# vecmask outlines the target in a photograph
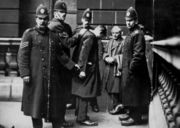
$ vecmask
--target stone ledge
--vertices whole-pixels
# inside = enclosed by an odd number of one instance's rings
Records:
[[[21,78],[19,77],[2,77],[1,75],[0,80],[0,101],[21,101],[23,86],[23,82]]]

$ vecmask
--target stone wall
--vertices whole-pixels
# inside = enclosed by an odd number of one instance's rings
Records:
[[[77,23],[78,25],[81,24],[81,17],[83,12],[86,8],[90,8],[92,11],[92,20],[91,24],[96,26],[97,25],[102,24],[106,25],[106,26],[108,30],[108,35],[110,35],[110,29],[111,29],[113,25],[118,25],[122,27],[124,34],[128,33],[127,32],[127,30],[125,26],[125,18],[124,20],[126,9],[129,8],[131,6],[135,6],[135,4],[134,0],[90,0],[92,1],[86,0],[77,0]]]
[[[17,37],[19,33],[19,0],[1,0],[0,9],[0,37]]]

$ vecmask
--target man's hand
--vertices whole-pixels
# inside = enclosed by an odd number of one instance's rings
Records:
[[[75,64],[72,70],[73,73],[75,74],[79,74],[80,72],[80,68],[78,64]]]
[[[57,12],[54,14],[54,18],[59,19],[63,19],[60,17],[62,17],[60,12]]]
[[[81,71],[79,75],[79,78],[83,79],[83,78],[87,77],[86,76],[85,72]]]
[[[78,64],[73,65],[79,70],[80,70],[80,68]]]
[[[25,83],[29,83],[30,81],[30,76],[25,76],[24,78],[23,76],[23,80]]]
[[[114,58],[112,57],[106,57],[105,60],[107,63],[113,63],[114,62]]]

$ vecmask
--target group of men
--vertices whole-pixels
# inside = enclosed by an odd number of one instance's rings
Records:
[[[101,78],[99,70],[99,57],[100,49],[97,42],[106,35],[106,29],[102,24],[93,29],[90,25],[92,15],[90,10],[85,10],[82,17],[82,26],[77,29],[73,34],[70,26],[64,22],[67,14],[67,7],[65,3],[60,0],[56,0],[54,7],[54,17],[49,22],[49,16],[47,7],[40,4],[36,10],[36,26],[28,29],[24,32],[18,53],[18,63],[20,74],[23,80],[24,84],[22,102],[22,110],[25,115],[31,116],[32,120],[33,128],[42,128],[43,126],[42,117],[48,122],[52,122],[53,128],[60,128],[72,126],[72,124],[65,121],[65,117],[67,98],[72,93],[76,99],[76,108],[75,115],[77,116],[76,120],[78,124],[89,126],[95,126],[99,124],[95,121],[91,121],[87,114],[88,110],[88,102],[96,101],[96,97],[100,95],[101,91]],[[125,40],[123,54],[122,77],[122,88],[123,86],[122,95],[126,98],[122,98],[122,102],[125,107],[126,111],[120,118],[122,125],[136,124],[136,119],[140,119],[140,107],[148,106],[148,88],[149,88],[147,68],[145,54],[145,42],[143,33],[139,28],[137,22],[137,14],[135,10],[131,8],[127,12],[125,17],[127,26],[130,31]],[[75,48],[71,58],[70,56],[70,48]],[[138,112],[138,118],[133,116],[136,115],[135,112]]]

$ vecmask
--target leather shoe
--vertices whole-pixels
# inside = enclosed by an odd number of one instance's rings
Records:
[[[138,117],[137,119],[135,118],[130,117],[126,120],[121,120],[121,124],[122,126],[126,126],[137,125],[146,124],[147,122],[142,120],[142,119]]]
[[[123,105],[121,104],[117,105],[116,107],[109,111],[110,114],[114,115],[118,114],[122,114],[126,112],[124,109]]]
[[[119,119],[120,121],[129,119],[130,117],[126,112],[125,114],[121,114],[119,115]]]
[[[92,111],[97,112],[99,112],[99,107],[96,105],[92,105],[94,106],[90,106],[92,107]]]
[[[98,123],[94,121],[88,120],[84,120],[86,121],[77,121],[77,123],[81,124],[79,125],[92,126],[98,126]]]
[[[126,120],[122,120],[121,123],[122,126],[129,126],[137,124],[136,123],[134,119],[130,117],[131,118],[129,118]]]

